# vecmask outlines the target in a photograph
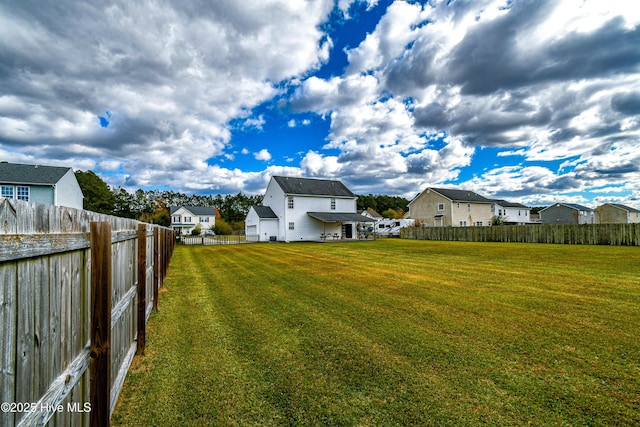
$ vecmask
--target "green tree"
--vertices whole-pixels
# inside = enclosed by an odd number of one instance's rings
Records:
[[[369,209],[377,210],[377,202],[375,196],[371,194],[369,194],[365,196],[363,195],[358,195],[357,203],[357,207],[358,211],[362,211],[371,208]]]
[[[231,226],[223,219],[217,219],[213,228],[214,232],[218,235],[231,235],[233,230]]]
[[[392,219],[397,217],[397,212],[393,209],[389,208],[381,213],[382,216],[386,218]]]
[[[121,187],[118,187],[113,189],[112,193],[114,198],[114,207],[113,214],[120,217],[127,218],[135,219],[138,217],[134,211],[134,197],[125,189]]]
[[[97,174],[92,171],[79,171],[74,172],[84,196],[83,205],[84,209],[96,212],[108,214],[113,214],[114,206],[114,197],[109,187]]]
[[[504,217],[496,215],[494,215],[491,219],[491,225],[494,226],[500,225],[504,225],[505,221]]]

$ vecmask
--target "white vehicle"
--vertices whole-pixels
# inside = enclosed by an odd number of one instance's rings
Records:
[[[375,223],[374,226],[375,227],[374,232],[376,236],[381,237],[400,237],[400,228],[411,227],[415,225],[415,219],[403,219],[384,219]]]

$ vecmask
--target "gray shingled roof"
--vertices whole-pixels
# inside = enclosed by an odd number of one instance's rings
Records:
[[[19,164],[4,162],[0,162],[0,183],[48,185],[56,184],[72,168],[68,167],[60,167],[36,165]]]
[[[474,192],[467,190],[448,189],[442,188],[430,188],[431,190],[436,192],[449,199],[456,202],[463,202],[486,203],[494,203],[493,201],[482,196]]]
[[[524,209],[528,209],[530,208],[520,203],[505,201],[507,200],[498,199],[494,199],[493,202],[503,207],[507,207]]]
[[[277,216],[269,206],[252,206],[259,218],[268,219],[275,219],[279,218]]]
[[[589,212],[594,210],[590,208],[582,205],[571,203],[565,203],[559,202],[561,203],[555,203],[542,209],[541,211],[545,211],[545,210],[557,205],[560,205],[565,206],[578,211],[585,211]]]
[[[274,176],[273,178],[281,188],[285,194],[302,195],[326,196],[345,197],[356,197],[342,182],[333,180],[312,179],[292,177]]]
[[[354,213],[323,212],[307,212],[308,215],[323,222],[331,223],[338,222],[376,222],[373,219],[365,217],[360,214]]]
[[[633,213],[640,213],[640,211],[631,207],[626,206],[626,205],[615,203],[608,203],[611,205],[623,210]]]
[[[181,208],[185,208],[194,215],[203,216],[214,216],[216,215],[214,207],[190,206],[170,206],[169,210],[171,215],[176,211]]]

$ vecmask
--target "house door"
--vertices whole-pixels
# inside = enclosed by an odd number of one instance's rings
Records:
[[[349,239],[353,238],[353,225],[351,224],[344,224],[343,229],[343,234],[345,238]]]

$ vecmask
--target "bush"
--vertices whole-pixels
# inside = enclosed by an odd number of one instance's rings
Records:
[[[213,229],[217,236],[218,235],[231,235],[233,230],[231,226],[222,219],[216,219]]]

